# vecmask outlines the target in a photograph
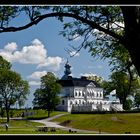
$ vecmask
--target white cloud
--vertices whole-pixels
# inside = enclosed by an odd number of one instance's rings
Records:
[[[40,86],[41,82],[40,84],[40,81],[29,81],[29,85],[32,86]]]
[[[43,63],[39,64],[37,68],[44,67],[49,67],[49,69],[54,69],[52,70],[56,71],[60,69],[60,65],[63,61],[61,57],[55,56],[57,57],[47,57],[46,61],[44,62],[46,63]]]
[[[71,57],[72,56],[77,57],[75,56],[80,56],[80,54],[79,53],[75,51],[72,51],[69,53]]]
[[[96,74],[92,73],[83,73],[85,74],[81,73],[80,76],[86,76],[84,77],[94,76],[98,76]]]
[[[59,70],[60,66],[60,65],[62,62],[62,58],[58,56],[54,57],[47,56],[47,51],[41,41],[37,39],[34,39],[31,43],[31,45],[25,46],[20,50],[17,50],[18,47],[16,43],[15,42],[9,43],[2,49],[0,51],[0,55],[4,57],[7,61],[12,62],[16,62],[24,64],[36,64],[37,66],[37,68],[46,67],[55,71]]]
[[[95,76],[102,79],[103,81],[104,78],[94,73],[91,72],[87,73],[83,73],[85,74],[81,73],[80,76],[90,77],[94,77]]]
[[[9,43],[4,47],[5,48],[0,50],[0,55],[4,57],[7,60],[11,62],[17,62],[25,64],[39,64],[45,62],[46,58],[47,51],[45,49],[43,44],[37,39],[36,39],[32,41],[31,45],[27,46],[24,46],[21,51],[17,50],[17,44],[15,42]]]
[[[27,76],[27,79],[29,79],[29,85],[34,86],[38,86],[42,83],[40,81],[41,77],[47,74],[47,71],[35,71],[37,72],[33,72],[31,75]],[[56,76],[56,75],[53,71],[52,73]]]
[[[16,50],[17,48],[17,44],[14,42],[10,43],[9,43],[4,47],[6,51],[12,52]]]
[[[33,73],[26,78],[31,79],[40,80],[41,77],[47,74],[47,71],[37,71]]]

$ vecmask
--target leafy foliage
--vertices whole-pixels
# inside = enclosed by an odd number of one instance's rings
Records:
[[[135,107],[139,108],[140,104],[140,96],[139,92],[135,94],[134,99],[134,103]]]
[[[13,71],[12,71],[9,69],[11,65],[10,64],[10,63],[5,60],[1,59],[3,61],[0,61],[1,65],[0,74],[0,93],[1,107],[4,107],[6,110],[7,118],[7,122],[9,122],[9,111],[10,107],[16,103],[18,101],[20,105],[23,105],[26,98],[26,96],[29,92],[29,87],[27,81],[22,80],[21,76],[19,76],[21,75],[17,73]]]
[[[10,62],[9,62],[2,58],[4,57],[0,56],[0,69],[10,69],[11,67],[11,66]]]
[[[61,88],[60,84],[57,83],[57,79],[58,80],[53,73],[49,72],[46,75],[41,77],[41,88],[37,89],[34,94],[35,98],[34,97],[33,103],[34,107],[46,109],[48,110],[48,117],[49,117],[51,110],[52,112],[55,108],[57,104],[58,106],[59,100],[59,99],[58,95],[61,89]]]
[[[130,81],[130,78],[128,74],[124,72],[118,72],[120,71],[112,73],[112,75],[110,77],[110,81],[106,82],[108,81],[103,82],[102,86],[104,87],[106,94],[109,94],[112,90],[116,89],[116,95],[119,99],[120,101],[123,105],[123,109],[129,109],[129,103],[131,103],[127,101],[127,99],[131,94],[133,97],[134,93],[136,93],[139,88],[139,79],[133,79],[133,81]]]
[[[114,61],[110,61],[111,64],[115,65],[119,59],[118,54],[123,57],[123,53],[128,51],[126,55],[128,54],[132,61],[131,61],[140,75],[139,56],[139,49],[136,44],[139,44],[140,25],[139,6],[19,6],[21,7],[13,6],[1,6],[0,9],[1,24],[0,28],[0,32],[13,32],[23,30],[33,26],[37,24],[41,21],[50,17],[54,17],[62,22],[63,22],[64,26],[63,31],[59,32],[70,41],[72,41],[79,37],[81,37],[80,45],[76,47],[70,45],[73,50],[79,51],[83,48],[87,48],[93,57],[97,57],[104,58],[109,58]],[[27,22],[23,25],[18,27],[18,26],[12,27],[10,23],[11,18],[13,20],[18,17],[23,14],[24,14]],[[65,17],[69,17],[68,21]],[[68,51],[72,51],[69,48]],[[126,49],[124,52],[124,47]]]

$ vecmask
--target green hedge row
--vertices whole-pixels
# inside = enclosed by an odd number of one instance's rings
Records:
[[[79,111],[75,112],[77,111],[71,112],[71,114],[106,114],[119,113],[140,113],[140,110],[131,110],[129,111],[95,111],[85,112],[87,111],[83,112],[77,112]]]

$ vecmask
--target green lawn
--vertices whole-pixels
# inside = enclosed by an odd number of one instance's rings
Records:
[[[31,120],[9,120],[11,121],[7,124],[9,125],[8,131],[6,131],[4,123],[5,125],[6,121],[6,118],[4,118],[2,119],[1,117],[0,122],[0,135],[3,134],[55,134],[53,133],[58,134],[69,134],[67,133],[69,132],[65,131],[59,129],[58,128],[56,132],[39,132],[35,130],[37,130],[37,126],[42,126],[45,124],[34,122],[29,121]],[[35,112],[35,115],[31,116],[32,117],[35,119],[39,119],[43,117],[46,118],[47,118],[47,112],[44,110],[35,110],[36,114]],[[56,115],[59,114],[67,114],[67,112],[63,112],[55,111],[50,114],[51,117]]]
[[[60,117],[53,120],[51,121],[58,122],[64,125],[64,121],[69,123],[65,123],[66,126],[69,126],[75,128],[87,130],[93,130],[99,132],[100,129],[102,133],[103,132],[107,132],[109,134],[124,134],[129,132],[132,134],[140,134],[140,113],[129,113],[121,114],[117,113],[113,114],[72,114],[66,113],[65,115]],[[63,131],[59,129],[58,128],[56,132],[39,132],[35,130],[37,130],[37,126],[44,125],[41,123],[32,122],[29,120],[10,120],[9,127],[8,131],[6,133],[5,127],[1,124],[3,124],[5,120],[0,120],[1,121],[0,130],[0,134],[69,134],[69,132],[67,131]],[[63,113],[65,112],[63,112],[54,112],[50,115],[53,116],[57,114]]]
[[[10,120],[9,125],[8,131],[7,132],[4,125],[5,121],[3,119],[3,122],[1,122],[0,130],[0,134],[54,134],[54,132],[41,132],[37,131],[37,126],[42,126],[45,124],[34,122],[32,122],[28,120]],[[68,132],[67,131],[63,131],[59,129],[56,129],[55,135],[56,134],[68,134]]]
[[[48,114],[46,110],[38,109],[40,110],[34,110],[35,114],[31,116],[25,118],[30,119],[43,119],[48,118]],[[52,113],[51,111],[50,117],[60,114],[68,114],[68,112],[54,111]]]
[[[53,121],[62,123],[67,120],[70,120],[68,124],[66,124],[66,125],[71,127],[80,129],[93,130],[97,131],[101,130],[103,132],[107,132],[110,134],[123,134],[129,132],[132,134],[140,134],[140,113],[127,113],[125,114],[69,114],[53,120]]]

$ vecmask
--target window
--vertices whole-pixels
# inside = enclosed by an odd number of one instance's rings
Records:
[[[75,93],[75,96],[77,96],[77,90]]]
[[[100,97],[102,97],[102,93],[100,93]]]
[[[65,103],[64,99],[63,101],[62,99],[62,105],[66,104]]]
[[[72,105],[72,101],[70,101],[70,105]]]

